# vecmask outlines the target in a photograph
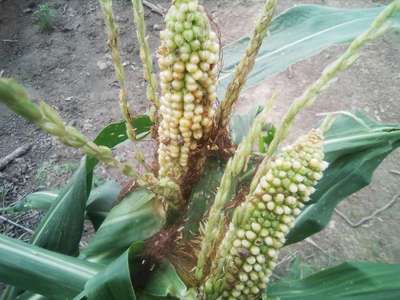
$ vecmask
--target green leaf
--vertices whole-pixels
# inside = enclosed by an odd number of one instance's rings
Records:
[[[23,199],[19,201],[12,207],[11,207],[10,211],[15,212],[20,212],[29,210],[33,209],[42,210],[48,210],[57,198],[59,194],[59,191],[38,191],[40,192],[35,192],[28,195]]]
[[[225,168],[225,164],[219,160],[215,159],[209,159],[204,169],[205,170],[200,179],[193,187],[190,198],[189,197],[188,211],[185,219],[187,220],[183,231],[185,238],[189,239],[198,234],[200,222],[202,221],[204,215],[208,210],[214,200]]]
[[[69,255],[77,255],[79,248],[79,244],[83,230],[83,225],[85,217],[85,212],[86,202],[88,198],[87,166],[86,159],[83,159],[80,166],[68,184],[54,201],[44,219],[41,221],[32,238],[32,244],[37,245],[46,249]]]
[[[131,275],[133,272],[131,269],[134,264],[133,258],[135,253],[142,249],[139,246],[139,250],[136,244],[134,245],[109,265],[101,272],[100,272],[86,283],[85,290],[81,295],[84,295],[89,300],[135,300],[136,298],[132,284]],[[82,300],[81,296],[77,298]]]
[[[310,275],[315,271],[312,266],[304,262],[299,258],[301,257],[296,256],[291,263],[288,271],[288,275],[284,278],[281,280],[295,280],[302,279],[309,276]]]
[[[247,113],[245,114],[237,114],[233,115],[231,119],[229,129],[230,127],[231,138],[233,142],[237,145],[238,145],[247,134],[251,127],[256,116],[262,111],[262,106],[258,106],[253,108]]]
[[[128,139],[126,129],[126,125],[125,121],[120,121],[122,122],[112,123],[103,128],[97,136],[93,142],[99,145],[106,146],[112,148]],[[150,133],[151,127],[153,123],[147,115],[141,115],[143,116],[138,116],[133,119],[133,126],[136,131],[138,141],[143,138]],[[89,167],[94,168],[98,161],[94,158],[92,156],[89,160]]]
[[[112,148],[116,145],[121,143],[128,139],[126,131],[126,121],[120,121],[122,122],[112,123],[107,126],[99,133],[94,141],[96,144],[106,146]],[[147,115],[142,115],[134,118],[132,124],[136,131],[137,139],[141,139],[150,133],[151,127],[153,123]]]
[[[25,292],[17,297],[18,298],[11,298],[9,299],[24,300],[46,300],[50,299],[46,297],[29,291],[27,291]]]
[[[16,240],[0,234],[0,281],[17,287],[35,292],[53,298],[71,298],[78,294],[84,287],[86,282],[101,270],[99,265],[84,261],[79,259],[49,251],[39,247]]]
[[[2,294],[0,299],[3,300],[13,300],[17,298],[17,297],[21,292],[21,290],[16,288],[12,286],[7,286],[4,290]]]
[[[400,125],[381,125],[369,119],[360,113],[355,116],[347,115],[342,115],[337,118],[331,128],[327,133],[324,148],[326,159],[330,164],[323,177],[316,188],[316,192],[312,195],[311,200],[297,219],[295,223],[295,227],[289,232],[287,239],[287,244],[298,242],[317,232],[321,231],[328,223],[336,206],[348,196],[358,191],[369,184],[371,181],[373,173],[385,157],[400,146]]]
[[[154,197],[154,194],[147,190],[140,188],[130,193],[116,206],[112,209],[90,242],[87,248],[83,250],[82,257],[91,261],[98,262],[105,262],[113,260],[124,252],[134,241],[142,241],[149,238],[161,229],[164,223],[164,216],[158,206],[159,204]]]
[[[262,136],[259,140],[259,152],[262,153],[266,153],[267,147],[272,141],[275,135],[276,131],[276,127],[272,124],[266,124],[263,129]]]
[[[173,265],[167,261],[163,261],[158,267],[148,281],[145,286],[144,291],[148,294],[154,296],[162,297],[171,296],[183,299],[187,291],[187,289],[185,285],[177,273]]]
[[[103,184],[93,189],[90,195],[88,200],[86,209],[88,217],[93,224],[96,230],[98,229],[112,208],[116,202],[121,191],[121,186],[117,182],[113,181],[108,181]]]
[[[55,252],[58,243],[68,243],[68,239],[60,238],[63,234],[68,233],[68,229],[59,230],[60,228],[53,225],[61,220],[58,213],[51,216],[56,216],[57,220],[51,220],[46,216],[46,221],[42,220],[43,225],[45,221],[50,227],[42,228],[40,235],[36,233],[35,238],[41,243],[43,247],[53,247]],[[111,148],[127,139],[125,122],[121,122],[107,125],[98,135],[95,140],[95,144],[111,147]],[[104,210],[110,202],[101,204],[94,202],[89,202],[92,203],[89,215],[95,227],[99,226],[106,212]],[[33,198],[28,199],[28,204],[35,208],[41,208],[54,202],[54,193],[43,193],[34,195]],[[147,135],[152,124],[148,116],[140,116],[135,118],[133,124],[137,131],[139,139]],[[98,163],[95,158],[89,157],[86,163],[86,190],[90,192],[93,170]],[[11,287],[7,287],[6,291],[2,294],[2,300],[13,299],[11,296],[20,292]],[[59,249],[64,253],[70,252],[75,246],[75,255],[77,251],[76,240],[70,243],[65,248],[60,244]],[[81,219],[80,215],[75,219],[70,219],[76,225]],[[63,193],[68,194],[68,189],[72,188],[72,183],[65,188]],[[61,208],[65,209],[71,215],[75,210],[65,208],[63,204]],[[69,235],[76,237],[76,233],[71,230]],[[77,180],[77,184],[81,185],[85,180]],[[18,204],[13,210],[23,209]],[[101,208],[101,211],[95,212],[95,208]],[[68,223],[62,223],[68,228]],[[77,205],[79,201],[71,204]]]
[[[153,296],[141,291],[138,291],[137,290],[136,295],[137,300],[176,300],[176,298],[171,297],[167,297]]]
[[[92,190],[87,201],[86,210],[89,218],[96,229],[99,227],[115,203],[121,191],[121,187],[116,181],[106,181],[105,183],[98,186]],[[39,191],[29,195],[9,209],[10,212],[17,212],[26,211],[31,209],[48,210],[57,198],[60,193],[57,191]]]
[[[88,187],[92,184],[86,180],[91,180],[91,176],[88,176],[87,161],[84,157],[81,162],[80,166],[64,189],[53,199],[49,210],[36,229],[30,243],[46,249],[68,255],[77,255],[79,250],[79,243],[82,235],[85,216],[85,212],[86,202],[88,198]],[[22,292],[12,287],[7,287],[2,296],[2,300],[13,299],[13,296]],[[43,195],[47,202],[50,198],[54,197],[54,194],[48,193]],[[39,206],[43,206],[45,202],[41,201]]]
[[[262,140],[265,145],[269,145],[272,141],[275,135],[276,131],[276,127],[272,124],[267,124],[266,127],[263,132],[264,132]]]
[[[329,300],[334,299],[339,300],[374,300],[378,299],[391,300],[395,300],[400,299],[400,265],[396,264],[390,264],[363,262],[348,262],[338,266],[316,273],[304,279],[289,281],[284,280],[271,285],[268,290],[268,299],[291,300],[319,300],[324,299]]]
[[[383,10],[384,6],[375,7],[366,9],[344,9],[313,5],[298,5],[286,11],[274,19],[270,27],[270,34],[266,37],[260,50],[254,68],[248,78],[246,88],[256,85],[266,79],[285,70],[289,66],[314,55],[333,45],[349,42],[367,29],[378,14]],[[244,55],[249,41],[249,37],[244,37],[226,46],[223,50],[224,66],[219,80],[218,95],[222,99],[227,86],[231,80],[236,66]],[[400,28],[400,13],[393,17],[392,27]]]

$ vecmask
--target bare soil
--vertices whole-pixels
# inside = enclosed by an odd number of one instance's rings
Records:
[[[0,71],[4,77],[13,77],[24,85],[34,100],[44,99],[58,110],[67,122],[75,126],[93,138],[103,125],[121,118],[117,101],[118,89],[106,43],[102,16],[97,0],[56,0],[48,2],[56,13],[55,30],[49,33],[42,32],[33,23],[32,13],[43,1],[21,0],[0,0]],[[321,120],[317,113],[332,111],[359,109],[381,122],[399,122],[400,104],[400,33],[391,32],[363,49],[363,57],[351,69],[340,76],[338,81],[322,95],[314,106],[300,115],[293,136],[306,131]],[[4,207],[34,191],[61,185],[76,166],[80,155],[76,150],[66,148],[5,108],[0,106],[0,157],[7,155],[20,145],[29,143],[34,146],[27,154],[16,160],[0,173],[0,207]],[[306,262],[317,269],[349,260],[367,260],[394,263],[400,263],[400,202],[364,226],[352,228],[336,214],[328,228],[308,241],[293,246],[282,254],[282,263],[278,275],[286,269],[294,251]],[[262,102],[274,91],[278,91],[279,99],[273,114],[273,120],[278,121],[292,100],[319,76],[322,69],[344,50],[345,46],[337,46],[323,52],[317,56],[295,65],[259,86],[248,91],[242,96],[236,108],[242,111]],[[389,170],[400,170],[400,152],[396,151],[384,161],[375,174],[373,184],[352,196],[338,207],[351,219],[358,220],[390,201],[399,191],[400,176],[393,174]],[[133,24],[130,1],[124,0],[114,0],[117,19],[120,29],[121,48],[130,92],[131,106],[137,114],[149,109],[145,97],[145,88]],[[263,0],[208,1],[204,3],[221,29],[224,44],[237,39],[251,30]],[[391,2],[364,0],[282,0],[278,8],[279,13],[299,3],[311,3],[342,7],[367,7]],[[162,26],[162,17],[146,9],[147,30],[152,50],[157,48],[159,31]],[[30,236],[27,231],[0,219],[0,232],[26,240]],[[16,216],[8,215],[3,216],[29,228],[34,228],[38,218],[36,212]],[[167,8],[169,0],[152,1]]]

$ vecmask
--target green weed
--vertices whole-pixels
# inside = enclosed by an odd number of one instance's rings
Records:
[[[40,30],[44,32],[46,31],[48,32],[53,30],[54,28],[55,14],[54,10],[49,7],[48,4],[41,4],[37,10],[33,13],[35,20],[34,22],[39,26]]]

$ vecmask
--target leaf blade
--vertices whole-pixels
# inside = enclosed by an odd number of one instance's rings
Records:
[[[94,261],[104,262],[112,260],[122,254],[134,241],[142,241],[150,237],[161,229],[164,223],[164,218],[163,214],[157,207],[157,203],[154,198],[154,194],[144,189],[138,189],[128,195],[117,205],[112,209],[89,244],[87,248],[83,250],[81,257]]]
[[[282,281],[272,284],[268,292],[268,297],[276,297],[282,300],[287,300],[294,299],[298,300],[307,299],[315,300],[320,299],[367,300],[384,299],[390,300],[398,299],[400,295],[400,283],[398,279],[400,275],[400,265],[396,264],[391,265],[389,264],[365,262],[347,262],[338,266],[321,271],[301,280]]]
[[[69,255],[76,255],[79,250],[79,244],[83,230],[83,226],[85,215],[86,202],[88,198],[87,175],[87,160],[83,159],[79,168],[65,189],[57,196],[45,217],[41,222],[36,230],[31,242],[32,244],[37,245],[46,249]]]
[[[169,296],[176,297],[183,300],[186,294],[187,290],[186,286],[180,278],[173,265],[167,261],[162,261],[145,286],[144,291],[148,294],[154,296],[161,297],[165,297]]]
[[[265,38],[254,67],[248,78],[245,88],[251,87],[283,71],[291,65],[312,56],[333,45],[349,42],[367,29],[377,15],[383,10],[384,6],[362,9],[345,9],[314,5],[298,5],[284,12],[273,20],[270,27],[270,35]],[[223,50],[224,64],[219,81],[217,91],[219,98],[222,98],[227,86],[232,79],[235,67],[243,56],[250,37],[244,37],[226,46]],[[391,28],[400,28],[400,13],[392,18]]]
[[[74,296],[82,290],[87,280],[91,278],[101,270],[101,266],[75,258],[54,252],[10,238],[0,234],[0,278],[2,282],[24,289],[30,290],[46,296],[57,298],[61,296],[70,297]]]

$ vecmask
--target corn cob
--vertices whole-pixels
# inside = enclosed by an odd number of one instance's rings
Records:
[[[217,259],[203,288],[204,299],[260,299],[260,295],[267,287],[268,280],[276,263],[278,252],[285,242],[285,236],[294,225],[295,217],[300,214],[302,208],[309,199],[311,194],[315,191],[314,187],[318,181],[327,165],[323,160],[322,135],[318,130],[314,130],[302,137],[292,146],[287,147],[274,159],[270,163],[268,171],[262,177],[253,193],[248,196],[245,202],[236,209],[228,231],[217,253]]]
[[[194,0],[175,0],[166,16],[166,29],[160,33],[161,45],[158,52],[160,71],[161,89],[160,110],[161,120],[159,128],[159,135],[160,145],[158,151],[161,177],[169,177],[178,181],[187,172],[189,157],[206,138],[212,127],[212,114],[211,107],[216,98],[216,66],[219,59],[219,44],[217,35],[211,29],[208,18],[203,8]]]

